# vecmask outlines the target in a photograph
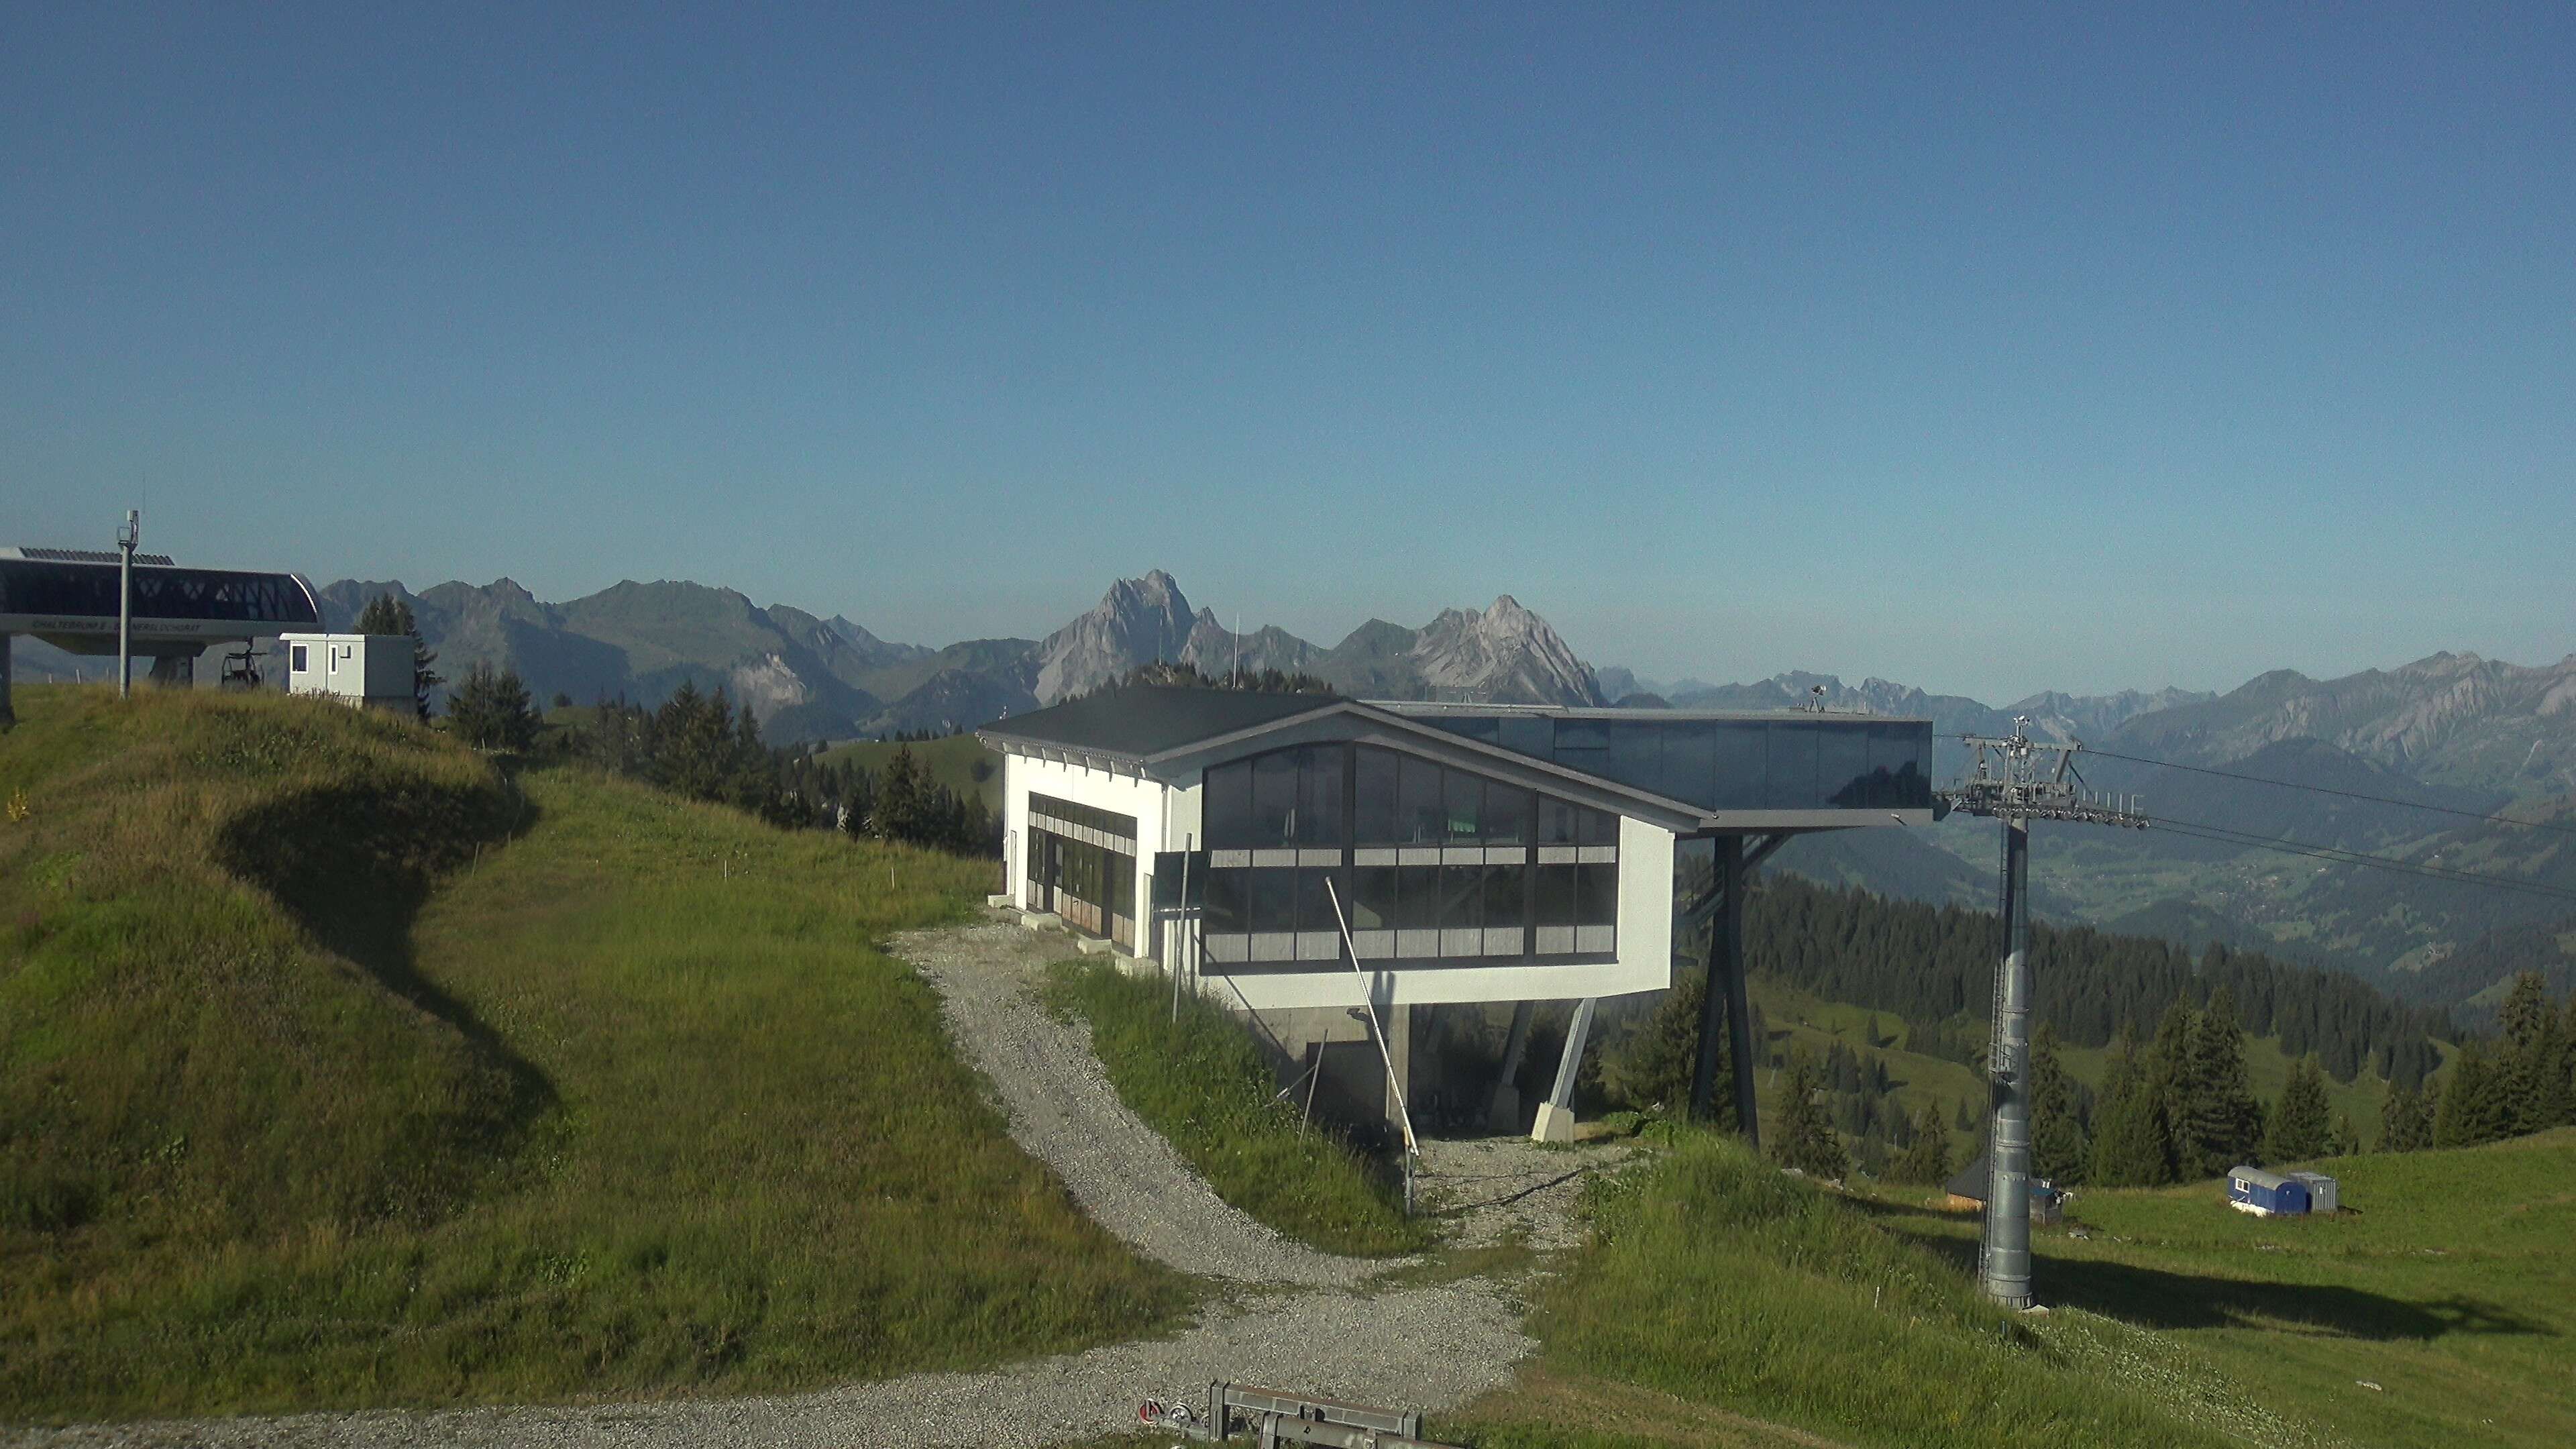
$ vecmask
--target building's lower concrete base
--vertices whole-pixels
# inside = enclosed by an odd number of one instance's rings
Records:
[[[1576,1119],[1572,1109],[1544,1101],[1539,1107],[1530,1139],[1537,1142],[1571,1144],[1575,1139]]]
[[[1077,950],[1084,955],[1095,955],[1108,954],[1116,950],[1113,943],[1105,939],[1088,936],[1076,936]]]
[[[1014,905],[1014,898],[1007,894],[988,894],[987,899],[988,908],[1008,909]]]

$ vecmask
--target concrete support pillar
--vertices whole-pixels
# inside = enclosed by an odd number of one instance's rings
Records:
[[[1569,1143],[1573,1142],[1575,1121],[1571,1101],[1597,1002],[1597,998],[1585,998],[1578,1003],[1569,1027],[1555,1082],[1548,1101],[1541,1106],[1531,1134],[1534,1141]]]
[[[192,655],[157,655],[152,657],[148,678],[153,685],[160,687],[188,688],[193,686],[195,673],[196,657]]]
[[[1517,1131],[1521,1098],[1515,1083],[1526,1049],[1529,1032],[1534,1016],[1535,1002],[1523,1001],[1515,1004],[1498,1076],[1488,1104],[1487,1117],[1490,1131],[1508,1132]]]
[[[1378,1020],[1383,1024],[1386,1050],[1391,1063],[1393,1080],[1387,1085],[1383,1107],[1385,1120],[1400,1131],[1403,1109],[1398,1100],[1399,1084],[1405,1101],[1409,1101],[1413,1093],[1411,1070],[1413,1026],[1413,1008],[1409,1005],[1382,1005],[1376,1008]]]

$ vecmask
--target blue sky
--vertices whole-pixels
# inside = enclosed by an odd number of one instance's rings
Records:
[[[122,505],[147,499],[150,539],[200,560],[430,582],[508,575],[555,599],[630,578],[694,577],[926,641],[1053,628],[1120,575],[1168,567],[1197,601],[1330,642],[1371,614],[1410,623],[1508,591],[1551,618],[1589,660],[1723,680],[1800,667],[2004,698],[2041,688],[2229,687],[2268,667],[2332,674],[2453,648],[2543,663],[2576,646],[2576,7],[2136,7],[2151,19],[1913,6],[715,8],[19,6],[0,16],[0,505],[12,542],[105,543]]]

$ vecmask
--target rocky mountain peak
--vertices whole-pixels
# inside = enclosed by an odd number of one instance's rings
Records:
[[[1593,673],[1547,622],[1506,593],[1481,613],[1448,609],[1417,635],[1410,652],[1424,683],[1436,692],[1492,702],[1579,704],[1596,705],[1604,702]]]
[[[1194,619],[1187,600],[1170,574],[1156,568],[1140,579],[1120,579],[1111,586],[1097,606],[1041,642],[1035,696],[1049,704],[1116,680],[1141,663],[1180,659],[1189,643]]]

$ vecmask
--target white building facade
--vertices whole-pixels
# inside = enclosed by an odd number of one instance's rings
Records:
[[[1743,842],[1812,830],[1930,823],[1929,721],[1364,702],[1312,695],[1130,687],[989,725],[980,736],[1004,755],[1009,897],[1260,1018],[1279,1047],[1349,1034],[1348,1009],[1593,1000],[1667,988],[1674,977],[1677,844],[1722,837],[1740,862]]]
[[[359,706],[408,713],[416,709],[415,677],[417,645],[410,635],[287,633],[280,636],[288,654],[288,693],[327,696]]]

